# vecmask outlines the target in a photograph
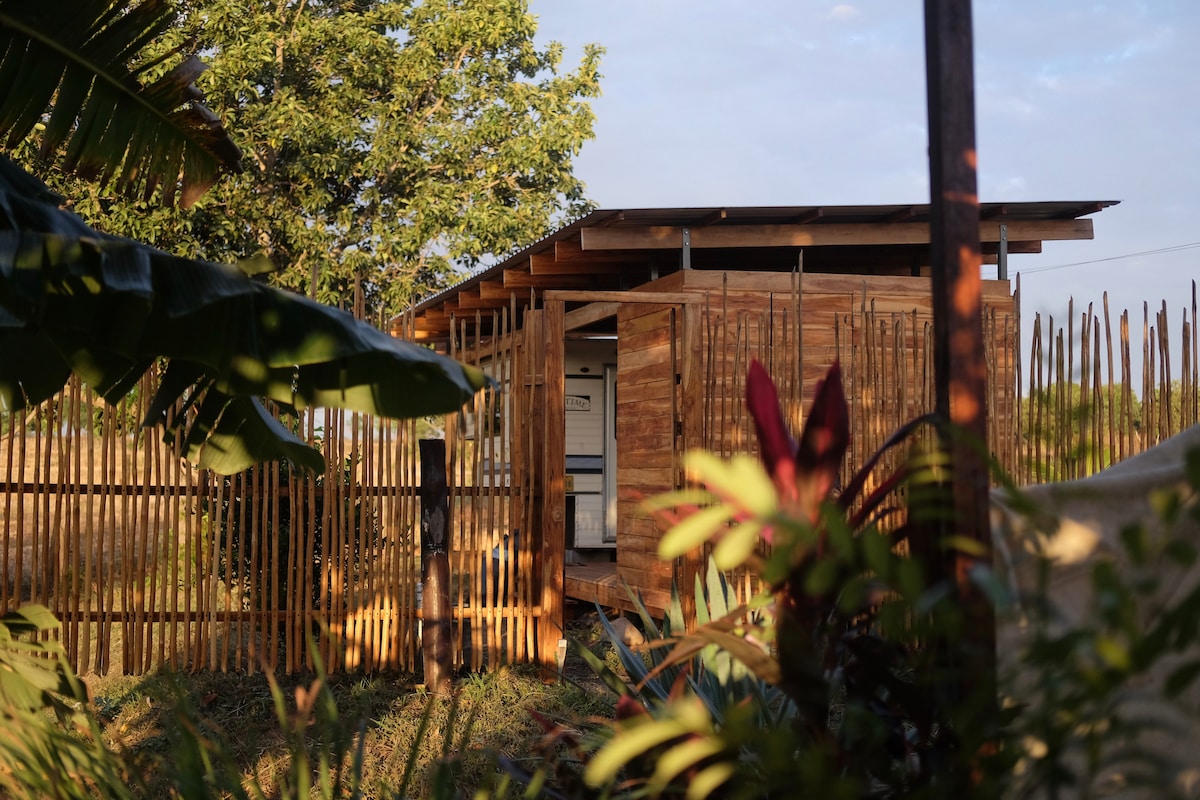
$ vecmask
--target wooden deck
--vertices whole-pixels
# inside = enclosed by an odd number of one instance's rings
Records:
[[[601,562],[583,565],[568,565],[565,569],[565,593],[567,597],[608,608],[614,608],[634,613],[635,608],[617,572],[617,564],[613,562]],[[662,591],[642,591],[643,601],[652,615],[661,618],[669,604],[669,593]]]

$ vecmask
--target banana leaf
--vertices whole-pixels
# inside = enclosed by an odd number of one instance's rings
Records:
[[[207,428],[182,431],[189,455],[225,474],[269,458],[287,458],[312,467],[316,463],[305,446],[280,426],[266,423],[263,407],[237,398],[264,398],[293,409],[328,405],[385,417],[415,417],[455,411],[489,381],[483,373],[419,346],[393,338],[346,313],[253,280],[236,267],[173,256],[132,240],[98,233],[74,215],[55,206],[48,189],[11,162],[0,157],[0,410],[15,410],[42,402],[61,388],[69,372],[75,372],[111,402],[119,400],[157,358],[169,359],[173,380],[163,380],[147,422],[158,422],[175,402],[204,394],[204,413],[189,420],[176,415],[175,426],[185,426],[203,419]],[[221,451],[205,456],[201,450],[210,446]]]

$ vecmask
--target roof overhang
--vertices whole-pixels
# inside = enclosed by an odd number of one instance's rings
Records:
[[[802,257],[804,271],[862,274],[920,274],[929,267],[930,205],[720,207],[597,210],[565,226],[540,241],[412,307],[412,333],[420,340],[447,337],[454,319],[473,319],[479,314],[509,307],[516,315],[539,293],[550,290],[625,291],[680,269],[791,271]],[[1040,252],[1044,241],[1093,239],[1091,215],[1120,201],[992,203],[980,205],[980,237],[984,263],[995,263],[1004,237],[1008,254]]]

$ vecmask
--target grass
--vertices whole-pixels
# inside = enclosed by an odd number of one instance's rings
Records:
[[[612,718],[613,698],[595,682],[586,666],[571,656],[564,670],[570,679],[547,686],[535,667],[508,667],[491,673],[462,675],[451,696],[434,696],[424,691],[411,675],[330,676],[325,685],[337,708],[335,725],[321,724],[317,710],[298,718],[296,707],[311,695],[316,675],[280,676],[277,685],[287,703],[289,723],[281,726],[267,676],[213,673],[94,677],[87,679],[108,746],[125,752],[145,782],[147,797],[172,796],[172,761],[179,759],[181,712],[194,721],[203,738],[214,743],[243,782],[253,777],[271,798],[293,777],[290,743],[296,730],[310,752],[316,753],[322,736],[341,735],[349,746],[347,763],[361,751],[361,791],[364,798],[432,797],[435,781],[449,779],[466,797],[495,778],[495,756],[501,754],[532,771],[546,746],[544,732],[531,710],[553,722],[571,725],[590,718]],[[603,656],[610,649],[595,625],[575,625],[571,633]]]

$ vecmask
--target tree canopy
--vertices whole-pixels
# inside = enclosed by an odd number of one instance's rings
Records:
[[[395,418],[453,411],[488,382],[482,373],[415,345],[399,341],[341,311],[249,279],[245,269],[171,255],[134,240],[96,231],[60,206],[61,199],[39,181],[0,156],[0,412],[37,404],[54,394],[74,371],[112,402],[124,395],[157,358],[170,360],[144,424],[165,423],[168,439],[177,438],[188,456],[219,472],[235,472],[257,461],[284,457],[315,470],[324,460],[269,414],[260,397],[287,409],[326,404]],[[40,129],[41,153],[63,168],[100,177],[99,186],[168,203],[195,201],[216,178],[219,168],[236,169],[240,155],[216,117],[198,101],[193,62],[177,47],[147,58],[142,49],[172,25],[158,0],[69,0],[59,7],[0,1],[0,141],[19,145]]]
[[[357,0],[188,0],[159,47],[193,43],[209,67],[194,79],[243,152],[242,173],[223,180],[187,211],[140,199],[128,201],[110,187],[76,183],[65,175],[48,175],[49,186],[73,200],[73,209],[98,230],[139,239],[176,255],[225,262],[266,254],[280,271],[272,279],[279,285],[333,304],[344,303],[355,284],[363,287],[377,308],[391,312],[443,283],[456,268],[468,268],[544,236],[561,219],[587,210],[583,184],[572,174],[572,159],[592,133],[593,115],[587,100],[599,93],[599,47],[588,47],[575,71],[561,71],[562,45],[539,47],[535,44],[536,21],[525,0]],[[28,165],[33,157],[32,145],[19,156]]]

